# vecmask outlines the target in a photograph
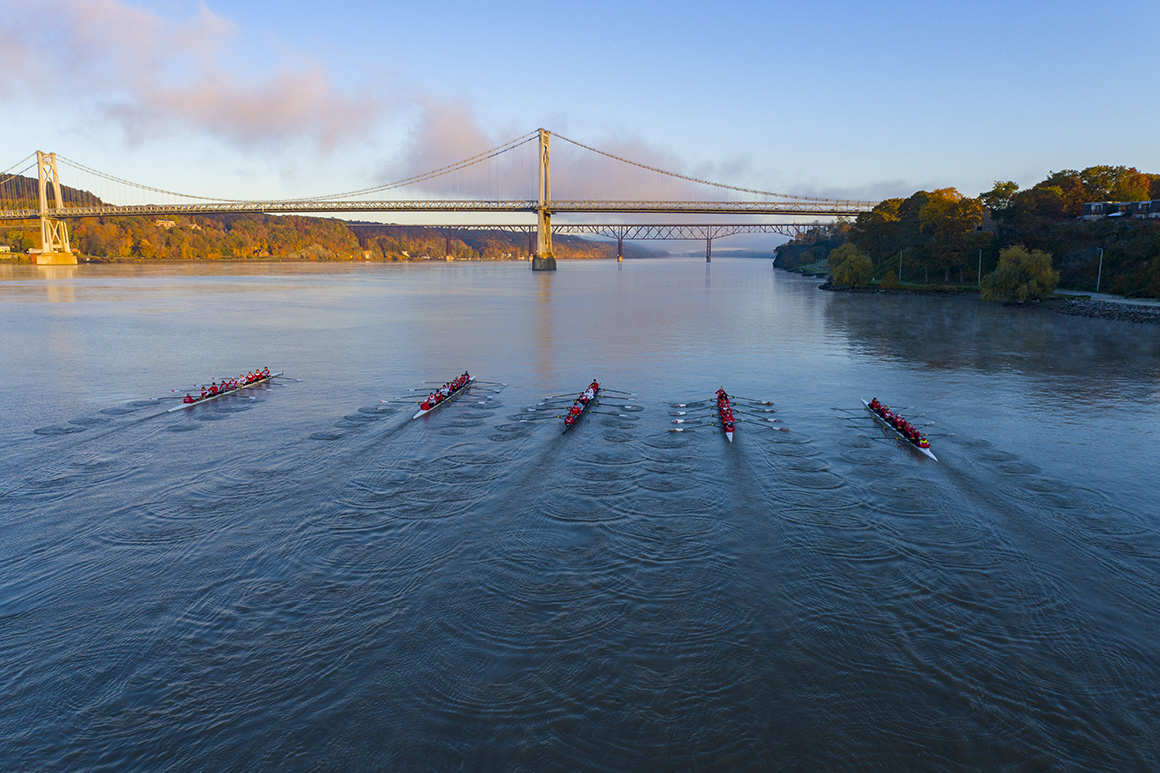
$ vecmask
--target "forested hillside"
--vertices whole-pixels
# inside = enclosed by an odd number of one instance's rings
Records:
[[[790,267],[807,256],[819,261],[843,243],[852,243],[872,260],[875,278],[898,273],[901,264],[903,281],[975,284],[980,270],[985,274],[995,270],[1001,249],[1017,245],[1050,253],[1063,288],[1095,289],[1101,248],[1104,256],[1100,290],[1133,296],[1160,297],[1160,219],[1110,218],[1089,222],[1080,219],[1084,202],[1160,200],[1160,175],[1142,173],[1132,167],[1097,166],[1084,169],[1058,171],[1025,190],[1013,181],[997,182],[992,190],[971,199],[952,188],[916,192],[909,197],[885,200],[853,221],[820,228],[778,248],[778,265]]]

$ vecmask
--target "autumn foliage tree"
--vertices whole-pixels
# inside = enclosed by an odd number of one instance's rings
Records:
[[[1059,283],[1059,273],[1053,269],[1051,255],[1041,250],[1029,250],[1021,244],[1001,250],[997,269],[982,279],[981,292],[983,300],[991,301],[1040,299],[1051,295]]]
[[[852,288],[865,286],[872,278],[874,267],[872,262],[868,256],[851,243],[847,242],[832,251],[826,260],[835,284],[839,286]]]

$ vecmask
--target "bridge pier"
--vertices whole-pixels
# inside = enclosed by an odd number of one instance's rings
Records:
[[[557,268],[552,245],[551,214],[547,206],[551,199],[550,176],[549,133],[541,128],[539,132],[539,184],[536,211],[537,215],[536,250],[532,259],[532,271],[555,271]]]
[[[40,232],[41,240],[40,251],[36,256],[36,264],[41,265],[77,265],[77,260],[71,249],[67,225],[65,221],[48,217],[48,185],[52,186],[56,210],[63,210],[63,204],[55,153],[37,152],[39,205],[40,209]]]
[[[617,240],[617,259],[618,263],[623,262],[623,235],[618,233]]]
[[[712,237],[706,237],[706,263],[711,262]]]

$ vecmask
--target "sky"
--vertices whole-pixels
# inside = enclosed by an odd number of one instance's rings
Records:
[[[869,0],[668,2],[590,0],[586,2],[317,0],[0,0],[0,172],[36,150],[51,151],[115,176],[161,188],[224,198],[283,198],[364,188],[458,160],[540,128],[677,172],[734,185],[789,194],[873,200],[951,186],[972,197],[1007,179],[1028,187],[1056,170],[1114,163],[1160,173],[1160,83],[1155,62],[1160,43],[1160,19],[1155,0],[1124,0],[1116,3]]]

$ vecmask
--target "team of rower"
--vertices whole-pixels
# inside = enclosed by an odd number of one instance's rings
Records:
[[[232,391],[269,378],[271,374],[267,367],[241,375],[235,379],[223,379],[220,384],[215,379],[208,387],[203,385],[199,398],[187,393],[183,399],[183,403],[191,404]]]
[[[590,401],[594,399],[600,387],[599,383],[594,379],[584,392],[580,394],[564,419],[566,426],[570,426],[579,416]]]
[[[872,398],[868,407],[915,445],[921,448],[929,448],[929,443],[923,434],[904,419],[891,412],[888,406],[882,405],[877,398]]]
[[[229,392],[269,378],[271,374],[268,367],[249,372],[234,379],[222,380],[220,384],[216,380],[207,387],[203,385],[199,398],[187,393],[182,403],[190,404]],[[870,409],[878,415],[912,443],[921,448],[929,448],[929,443],[925,436],[906,420],[890,411],[889,407],[882,404],[874,397],[869,404]],[[433,392],[419,405],[424,412],[430,410],[464,387],[471,380],[470,373],[466,372]],[[565,424],[569,426],[574,423],[590,402],[595,399],[600,387],[599,382],[594,379],[584,392],[580,394],[564,418]],[[735,421],[729,397],[723,388],[719,388],[716,393],[718,413],[725,432],[730,433],[734,431]]]
[[[437,405],[442,402],[467,384],[471,379],[470,374],[466,372],[459,377],[445,384],[441,387],[430,394],[425,400],[420,403],[420,407],[422,411],[429,411]]]
[[[734,418],[728,394],[721,387],[716,392],[718,412],[723,428],[726,433],[730,433],[734,432]]]

